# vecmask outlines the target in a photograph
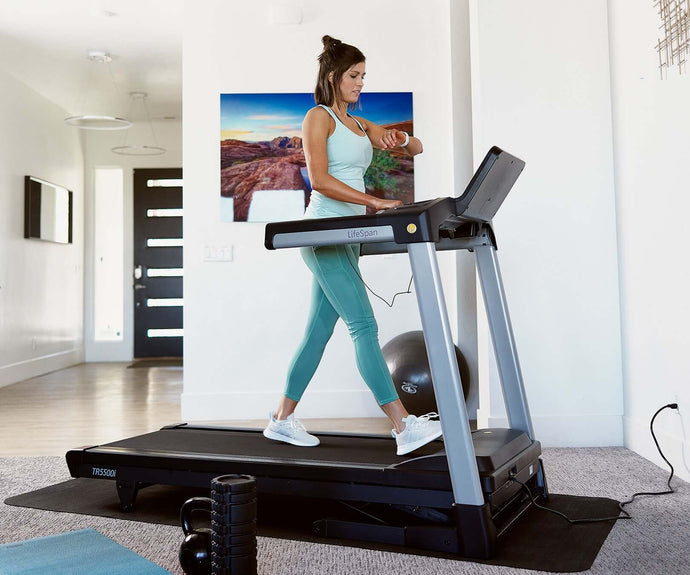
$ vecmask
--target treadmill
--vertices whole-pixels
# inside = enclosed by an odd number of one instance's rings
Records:
[[[362,255],[407,252],[410,259],[432,377],[444,437],[406,456],[396,456],[394,438],[380,435],[318,433],[322,445],[309,450],[264,439],[261,430],[181,424],[169,425],[158,431],[99,446],[71,450],[65,455],[71,476],[114,480],[123,510],[133,509],[139,489],[155,484],[210,488],[212,478],[225,474],[247,474],[256,477],[260,523],[262,519],[262,500],[271,501],[271,507],[299,503],[300,515],[308,517],[313,533],[319,537],[367,541],[457,554],[473,558],[492,558],[502,535],[515,524],[532,503],[520,483],[545,500],[549,495],[538,442],[535,438],[497,259],[492,219],[524,167],[523,161],[494,146],[487,154],[462,195],[404,205],[371,215],[272,223],[266,225],[265,246],[269,249],[360,243]],[[436,251],[466,249],[475,254],[510,427],[471,430],[467,414],[441,282]]]

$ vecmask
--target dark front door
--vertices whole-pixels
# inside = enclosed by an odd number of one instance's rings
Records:
[[[183,264],[182,169],[134,169],[134,286],[135,326],[134,353],[135,358],[170,356],[180,358],[183,354]]]

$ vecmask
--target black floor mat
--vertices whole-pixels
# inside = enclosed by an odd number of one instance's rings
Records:
[[[613,525],[613,521],[572,525],[553,514],[532,507],[523,516],[499,541],[497,557],[480,563],[554,572],[579,572],[590,568]],[[179,508],[191,496],[209,496],[204,490],[160,485],[155,485],[141,490],[137,498],[135,511],[126,513],[121,511],[114,481],[81,478],[68,481],[7,499],[8,505],[179,526]],[[259,501],[259,535],[398,552],[463,560],[456,555],[371,543],[318,538],[311,533],[310,526],[313,518],[302,512],[299,499],[291,498],[292,508],[285,508],[282,500],[281,514],[276,516],[267,511],[280,507],[273,502]],[[610,499],[551,494],[547,505],[573,518],[606,517],[618,515],[618,502]],[[324,503],[319,501],[320,513],[324,513]]]

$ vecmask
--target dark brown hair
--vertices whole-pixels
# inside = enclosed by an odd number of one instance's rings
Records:
[[[358,48],[344,43],[325,34],[322,39],[324,48],[318,59],[320,66],[314,95],[316,104],[331,106],[336,103],[340,96],[338,87],[343,75],[353,66],[365,61],[365,56]],[[348,109],[355,110],[357,104],[350,104]],[[333,81],[329,83],[329,76],[333,72]]]

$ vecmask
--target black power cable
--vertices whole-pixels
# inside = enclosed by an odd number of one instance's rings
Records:
[[[631,515],[624,507],[634,501],[634,499],[640,496],[656,496],[674,493],[675,489],[670,485],[675,471],[673,466],[664,455],[661,449],[653,429],[654,422],[659,413],[665,409],[678,409],[678,403],[672,403],[664,406],[657,410],[651,419],[650,424],[650,431],[658,451],[662,458],[670,468],[671,472],[667,482],[668,490],[655,492],[641,492],[633,494],[627,501],[619,503],[620,514],[617,516],[600,518],[580,519],[571,519],[564,514],[558,511],[539,504],[536,500],[528,486],[514,477],[509,478],[513,481],[521,485],[526,490],[531,501],[537,508],[553,513],[563,518],[572,524],[614,521],[621,519],[630,519]]]
[[[667,481],[668,490],[657,492],[641,492],[633,494],[631,498],[628,500],[619,504],[621,511],[625,512],[624,507],[625,506],[633,502],[636,497],[645,495],[650,496],[654,496],[670,494],[675,492],[675,490],[671,485],[671,481],[674,475],[675,471],[673,466],[665,456],[662,451],[653,429],[654,420],[663,409],[678,409],[678,403],[671,403],[660,408],[653,416],[650,423],[650,432],[660,455],[665,462],[670,467],[671,472]]]

